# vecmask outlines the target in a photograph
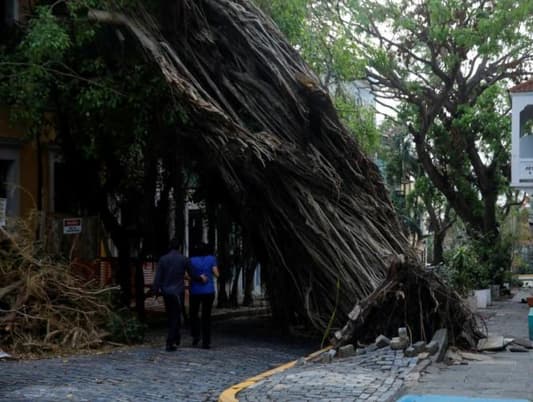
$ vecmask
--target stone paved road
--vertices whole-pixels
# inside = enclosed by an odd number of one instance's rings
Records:
[[[0,362],[0,401],[92,401],[158,401],[162,400],[185,401],[215,401],[223,390],[236,383],[278,365],[305,355],[317,348],[312,342],[303,342],[273,334],[267,321],[262,319],[246,320],[239,319],[214,324],[213,349],[207,350],[190,348],[190,337],[184,336],[184,346],[174,353],[164,352],[160,346],[163,340],[162,335],[157,336],[158,345],[126,348],[105,354],[15,362]]]
[[[404,357],[403,351],[396,351],[386,347],[358,356],[336,359],[331,363],[316,363],[312,362],[294,367],[265,379],[238,393],[237,398],[242,402],[261,402],[265,401],[286,402],[321,401],[350,402],[362,401],[373,402],[385,402],[390,400],[399,392],[409,374],[417,369],[418,357]]]

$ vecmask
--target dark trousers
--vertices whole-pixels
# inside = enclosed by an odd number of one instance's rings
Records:
[[[167,319],[168,333],[166,342],[167,346],[179,345],[180,341],[180,329],[181,325],[180,312],[180,301],[178,295],[164,295],[163,297]]]
[[[188,325],[188,319],[187,312],[185,304],[185,292],[181,292],[183,293],[180,293],[180,305],[181,311],[185,325]]]
[[[211,340],[211,311],[215,296],[214,292],[209,294],[200,294],[198,295],[190,294],[190,318],[192,335],[194,343],[197,343],[200,339],[201,334],[202,344],[204,346],[210,346]],[[200,329],[200,322],[197,316],[201,305],[201,332]]]

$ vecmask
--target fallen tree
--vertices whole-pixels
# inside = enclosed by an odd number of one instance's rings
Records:
[[[418,294],[417,302],[405,303],[404,315],[390,322],[396,325],[399,320],[413,329],[413,338],[423,338],[438,325],[450,325],[455,338],[466,331],[468,337],[476,337],[475,322],[458,297],[432,275],[424,273],[402,232],[377,168],[371,160],[361,153],[355,140],[341,123],[326,91],[296,51],[288,45],[276,27],[248,0],[175,0],[165,14],[175,16],[171,24],[166,23],[164,29],[144,8],[90,11],[89,17],[97,22],[125,27],[159,67],[175,97],[188,115],[175,131],[192,145],[191,151],[202,164],[201,174],[210,176],[210,183],[216,183],[219,200],[232,210],[251,238],[263,266],[274,314],[286,322],[302,316],[321,331],[346,321],[354,304],[365,299],[385,317],[396,308],[387,295],[402,283],[405,295]],[[387,333],[388,323],[369,311],[363,325],[347,328],[340,338],[347,339],[362,327],[369,335],[375,331]],[[391,263],[403,254],[402,276],[388,275]],[[432,314],[423,313],[424,304],[433,297],[437,302],[429,308]],[[455,321],[452,314],[459,314],[469,323]],[[378,287],[386,297],[376,296]]]
[[[12,221],[9,231],[0,226],[0,348],[12,353],[28,355],[39,355],[58,352],[75,352],[100,347],[108,342],[112,336],[121,341],[126,340],[118,334],[128,328],[127,316],[118,316],[110,296],[113,288],[102,289],[98,284],[84,278],[70,263],[52,258],[43,251],[42,243],[35,241],[35,228],[31,219]],[[114,324],[112,329],[109,324]]]

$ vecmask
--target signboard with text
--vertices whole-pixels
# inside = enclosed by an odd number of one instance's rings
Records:
[[[63,234],[77,234],[81,233],[82,227],[82,219],[80,218],[66,218],[68,219],[63,219]]]

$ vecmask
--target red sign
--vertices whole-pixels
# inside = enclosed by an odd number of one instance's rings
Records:
[[[66,234],[77,234],[81,233],[82,227],[82,219],[80,218],[69,218],[63,220],[63,233]]]

